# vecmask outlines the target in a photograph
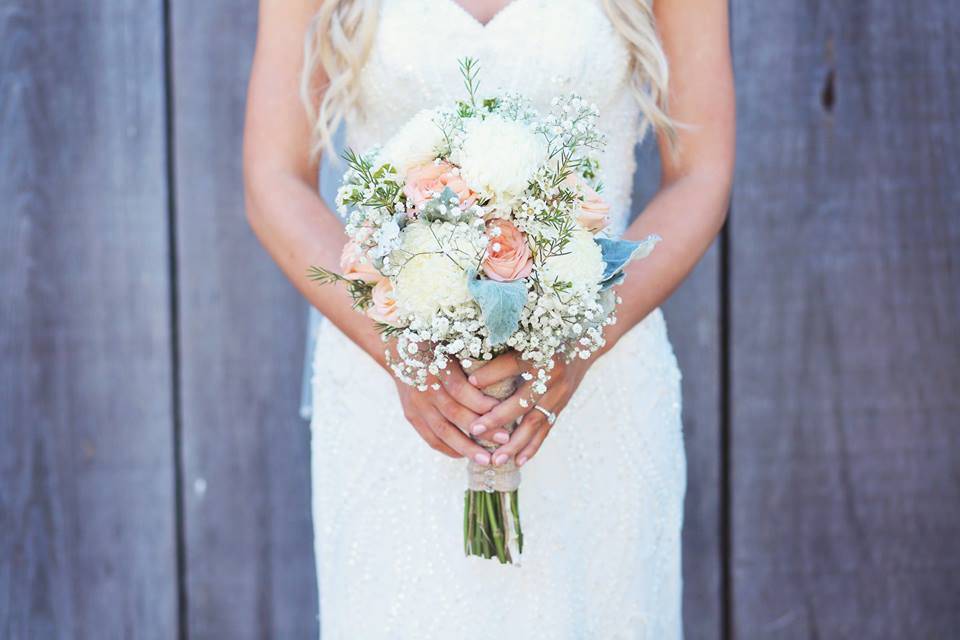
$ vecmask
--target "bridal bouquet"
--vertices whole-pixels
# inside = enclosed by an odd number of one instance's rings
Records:
[[[654,235],[639,243],[602,237],[609,207],[600,195],[598,156],[606,142],[597,128],[598,109],[574,94],[553,99],[550,113],[540,113],[521,95],[510,93],[479,97],[477,61],[467,58],[460,63],[466,90],[465,99],[419,112],[382,146],[360,154],[349,149],[344,155],[348,165],[336,202],[346,221],[347,240],[341,257],[341,274],[313,266],[310,277],[322,283],[345,282],[357,309],[374,319],[385,340],[395,340],[396,355],[387,354],[392,370],[399,379],[424,391],[453,360],[470,373],[504,351],[513,349],[530,365],[522,377],[531,382],[533,394],[545,393],[555,358],[587,358],[604,345],[603,326],[615,322],[613,286],[622,281],[627,261],[647,255],[659,239]],[[469,461],[465,500],[464,553],[514,563],[523,543],[518,504],[519,472],[512,461],[498,467]],[[499,398],[509,397],[521,383],[520,378],[484,391]],[[476,437],[478,444],[492,451],[499,445]],[[532,407],[533,397],[519,402]]]

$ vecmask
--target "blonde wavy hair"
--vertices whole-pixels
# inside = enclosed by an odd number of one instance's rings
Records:
[[[377,25],[380,0],[323,0],[306,33],[300,93],[311,122],[311,157],[316,158],[323,150],[332,151],[334,133],[347,113],[357,103],[358,79],[370,50]],[[678,126],[669,115],[668,106],[669,68],[657,30],[651,0],[602,0],[603,6],[614,28],[626,43],[630,53],[630,86],[644,116],[641,127],[641,136],[650,125],[666,139],[671,150],[676,151]],[[327,80],[321,84],[316,81],[321,70]]]

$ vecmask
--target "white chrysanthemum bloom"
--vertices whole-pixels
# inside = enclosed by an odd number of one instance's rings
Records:
[[[541,278],[548,282],[558,279],[562,281],[571,282],[575,292],[595,292],[604,272],[605,267],[600,246],[595,242],[593,234],[583,229],[577,229],[572,232],[572,236],[564,249],[563,254],[547,258],[541,270]]]
[[[465,137],[457,155],[462,176],[474,190],[498,199],[509,199],[524,191],[533,175],[546,159],[546,143],[542,136],[524,124],[497,116],[490,116],[485,119],[471,119],[465,122]]]
[[[443,131],[435,122],[436,112],[425,108],[415,115],[386,143],[377,156],[377,163],[389,163],[394,166],[401,177],[412,167],[432,161],[437,157],[437,151],[444,143]]]
[[[470,301],[472,297],[467,289],[466,270],[477,265],[484,248],[482,231],[462,223],[438,222],[433,223],[415,222],[404,228],[401,248],[392,254],[391,259],[400,268],[394,279],[395,299],[401,315],[411,314],[428,322],[440,308],[459,305]]]

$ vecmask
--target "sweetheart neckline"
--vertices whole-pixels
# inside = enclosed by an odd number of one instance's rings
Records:
[[[482,31],[487,31],[505,14],[507,14],[518,5],[523,3],[525,0],[512,0],[496,11],[490,19],[485,22],[480,21],[477,17],[456,0],[438,0],[450,5]]]

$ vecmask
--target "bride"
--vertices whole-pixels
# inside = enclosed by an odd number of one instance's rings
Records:
[[[659,307],[695,265],[723,224],[731,182],[734,144],[734,101],[725,0],[611,0],[261,0],[259,31],[249,91],[244,158],[248,218],[258,237],[291,281],[326,318],[319,331],[314,360],[312,438],[313,506],[322,638],[434,638],[681,638],[681,540],[685,471],[680,405],[680,376]],[[457,98],[462,90],[457,61],[467,56],[480,60],[485,90],[519,90],[544,110],[553,95],[574,91],[600,107],[600,127],[610,140],[601,164],[613,235],[636,239],[655,233],[664,239],[650,257],[630,265],[616,324],[606,328],[606,347],[588,360],[556,365],[547,391],[530,407],[517,395],[500,402],[481,393],[480,388],[520,372],[523,362],[508,352],[470,378],[456,365],[425,393],[393,380],[385,361],[385,346],[371,321],[355,313],[343,287],[317,287],[305,277],[310,264],[337,270],[344,238],[340,221],[318,196],[317,161],[330,150],[332,133],[343,121],[348,146],[361,150],[387,138],[418,110]],[[464,457],[498,466],[511,459],[523,468],[523,513],[526,547],[520,568],[463,555],[462,540]],[[662,166],[661,189],[633,220],[631,197],[635,146],[649,124],[658,136]],[[472,441],[468,433],[501,443],[492,455]],[[519,427],[510,435],[503,428],[519,418]]]

